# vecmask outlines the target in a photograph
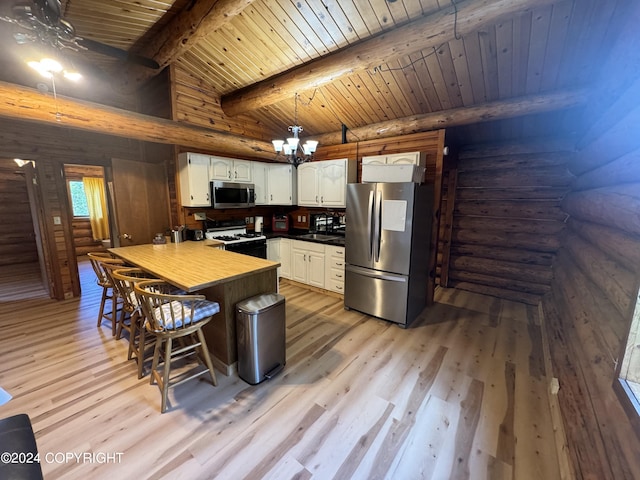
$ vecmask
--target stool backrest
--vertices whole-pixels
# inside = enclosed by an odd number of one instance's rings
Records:
[[[182,329],[190,329],[210,320],[213,315],[219,312],[219,304],[207,301],[204,295],[194,294],[176,294],[174,286],[160,280],[148,280],[135,283],[134,287],[138,301],[141,306],[147,321],[147,329],[156,333],[178,331]]]
[[[89,258],[97,280],[98,285],[105,287],[106,286],[111,286],[111,280],[109,274],[105,269],[104,264],[111,264],[120,266],[124,266],[124,261],[120,259],[115,258],[106,252],[95,252],[87,254]]]
[[[137,267],[127,267],[123,268],[122,265],[108,264],[105,266],[107,271],[109,271],[114,286],[123,300],[123,307],[127,312],[131,313],[137,310],[139,305],[134,288],[134,284],[145,280],[158,280],[151,274]]]

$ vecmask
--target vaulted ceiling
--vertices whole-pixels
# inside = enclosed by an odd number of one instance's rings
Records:
[[[411,119],[440,112],[446,121],[448,112],[499,102],[544,96],[593,88],[601,67],[611,51],[631,0],[347,0],[102,0],[62,0],[62,13],[80,36],[156,59],[161,66],[170,64],[198,80],[219,101],[226,116],[247,115],[263,128],[266,136],[281,136],[295,116],[294,97],[298,93],[298,121],[310,136],[339,132],[343,123],[353,132],[368,125]],[[87,71],[98,72],[118,89],[124,84],[136,87],[158,71],[125,64],[111,57],[88,52],[64,54]],[[520,124],[496,122],[482,134],[497,136],[570,132],[579,110],[575,109],[523,118],[524,110],[511,115],[523,117]],[[32,87],[42,81],[22,65],[31,45],[17,45],[11,36],[19,27],[0,21],[0,39],[4,44],[0,80]],[[58,85],[59,93],[79,97],[83,88],[98,88],[98,81],[87,87]],[[26,0],[4,0],[0,17],[13,5]],[[469,125],[486,120],[479,111],[476,121],[466,120]]]

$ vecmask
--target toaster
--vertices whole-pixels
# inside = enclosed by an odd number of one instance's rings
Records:
[[[204,239],[204,234],[202,229],[187,229],[186,232],[186,240],[197,241],[205,240]]]

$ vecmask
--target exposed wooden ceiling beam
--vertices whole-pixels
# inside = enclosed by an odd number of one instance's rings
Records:
[[[516,117],[533,114],[566,109],[585,105],[589,98],[588,91],[582,89],[521,97],[481,104],[468,107],[462,107],[420,115],[416,115],[377,123],[354,129],[348,131],[348,141],[360,141],[397,136],[439,129]],[[342,132],[333,132],[326,134],[312,137],[322,145],[331,145],[340,144],[342,137]]]
[[[220,104],[225,114],[232,116],[279,102],[288,98],[293,98],[295,93],[325,85],[343,77],[368,70],[398,58],[423,50],[435,49],[461,35],[469,34],[484,26],[494,24],[500,20],[554,2],[555,0],[467,0],[441,10],[427,17],[421,18],[406,25],[381,34],[268,79],[223,96]]]
[[[177,145],[257,159],[274,159],[272,143],[237,135],[217,132],[204,128],[88,102],[41,94],[36,90],[0,81],[0,117],[44,123],[61,127],[99,133],[142,141]],[[525,97],[398,119],[352,130],[359,141],[389,137],[431,130],[575,107],[584,104],[588,98],[586,91],[578,90]],[[341,133],[337,132],[317,137],[322,147],[341,143]]]
[[[106,106],[59,96],[55,99],[49,95],[44,95],[35,90],[12,84],[0,82],[0,116],[27,121],[35,121],[66,128],[88,131],[143,141],[165,144],[173,144],[213,151],[223,150],[231,155],[273,159],[274,155],[272,143],[246,137],[218,132],[204,128]]]
[[[135,90],[145,81],[157,74],[165,67],[173,62],[206,36],[231,20],[255,0],[200,0],[195,2],[192,7],[185,10],[179,14],[164,28],[155,36],[145,46],[138,54],[155,60],[161,67],[157,70],[150,69],[133,64],[128,64],[114,76],[117,86],[124,90]]]

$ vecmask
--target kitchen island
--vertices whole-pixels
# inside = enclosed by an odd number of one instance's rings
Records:
[[[208,300],[217,301],[220,305],[220,312],[203,328],[204,334],[216,367],[228,376],[232,371],[233,365],[237,360],[235,317],[235,303],[252,296],[264,293],[272,293],[277,291],[277,278],[276,269],[281,264],[263,259],[226,251],[219,248],[219,242],[208,240],[197,242],[191,241],[158,245],[149,244],[124,247],[110,248],[109,252],[131,264],[139,267],[157,277],[190,293],[204,294]]]

